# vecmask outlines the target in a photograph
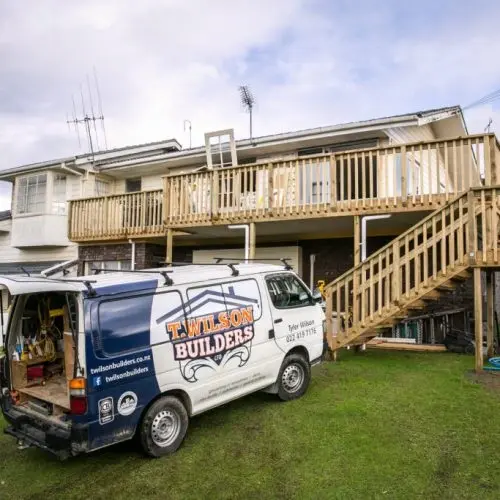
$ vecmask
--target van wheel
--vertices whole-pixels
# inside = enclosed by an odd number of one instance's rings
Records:
[[[189,419],[188,414],[185,407],[180,400],[172,396],[165,396],[156,401],[147,411],[142,421],[140,431],[140,437],[141,445],[145,453],[150,456],[156,458],[173,453],[179,448],[183,441],[187,431]]]
[[[309,385],[311,376],[309,363],[305,360],[303,356],[296,354],[291,354],[285,358],[278,377],[278,396],[282,401],[287,401],[299,398],[306,392]]]

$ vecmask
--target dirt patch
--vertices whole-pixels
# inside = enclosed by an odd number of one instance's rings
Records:
[[[485,371],[481,373],[477,373],[473,372],[468,373],[469,378],[475,382],[483,385],[489,389],[494,391],[500,394],[500,372],[491,372]]]

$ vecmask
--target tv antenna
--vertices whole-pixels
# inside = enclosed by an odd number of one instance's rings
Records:
[[[248,86],[244,85],[239,87],[240,96],[241,102],[249,114],[249,121],[250,137],[251,141],[253,136],[252,129],[252,114],[255,101],[254,97],[250,90]]]
[[[186,124],[188,124],[189,134],[189,149],[191,149],[192,145],[192,125],[190,120],[186,119],[184,121],[184,133],[186,130]]]
[[[72,110],[73,114],[72,119],[67,118],[68,130],[73,123],[78,139],[79,146],[81,149],[80,126],[83,126],[87,138],[88,148],[93,160],[96,151],[100,151],[101,147],[97,123],[100,122],[101,126],[101,141],[104,140],[104,148],[108,149],[107,138],[104,122],[104,117],[102,109],[102,103],[96,70],[94,66],[93,70],[95,93],[97,97],[97,114],[94,108],[94,103],[89,76],[86,74],[86,81],[88,97],[90,104],[89,109],[87,109],[84,93],[83,86],[80,84],[81,114],[79,117],[77,113],[74,96],[72,96]]]
[[[483,132],[490,133],[491,129],[491,126],[493,122],[493,120],[490,116],[488,123],[485,128]]]

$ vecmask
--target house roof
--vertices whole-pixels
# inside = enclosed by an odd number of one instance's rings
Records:
[[[269,146],[307,139],[312,139],[331,136],[349,132],[381,130],[388,127],[420,125],[454,117],[459,119],[463,134],[468,134],[460,106],[451,106],[379,118],[300,130],[238,140],[236,142],[236,148],[241,149],[259,146]],[[182,149],[180,144],[174,138],[169,140],[159,141],[122,147],[99,152],[94,155],[94,162],[96,169],[102,172],[132,166],[138,164],[151,163],[179,158],[200,157],[205,154],[205,146],[188,149]],[[12,181],[16,175],[42,169],[59,167],[63,164],[67,167],[79,169],[90,162],[89,154],[78,155],[20,166],[0,171],[0,180]]]

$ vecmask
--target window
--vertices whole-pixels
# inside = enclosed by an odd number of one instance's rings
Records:
[[[131,269],[131,264],[130,260],[118,260],[114,261],[87,261],[85,264],[85,274],[88,275],[94,274],[94,270],[98,269],[103,270],[120,270],[125,271]]]
[[[279,275],[269,276],[266,280],[270,296],[274,306],[279,309],[290,308],[294,308],[312,305],[312,300],[308,291],[295,276],[287,274],[288,275]]]
[[[16,210],[17,214],[43,213],[45,210],[47,187],[47,173],[17,178],[17,199]]]
[[[53,186],[52,203],[52,213],[59,215],[66,215],[66,197],[67,199],[66,190],[66,176],[61,174],[54,174]]]
[[[99,179],[95,179],[95,196],[106,196],[109,192],[109,183],[105,181]]]
[[[99,344],[97,348],[107,354],[112,355],[128,351],[140,349],[150,345],[150,334],[151,312],[153,298],[153,294],[146,295],[102,302],[99,306],[98,320],[99,324],[100,340]]]
[[[127,193],[136,192],[140,192],[141,190],[142,185],[141,178],[136,178],[134,179],[126,179],[126,191]]]

